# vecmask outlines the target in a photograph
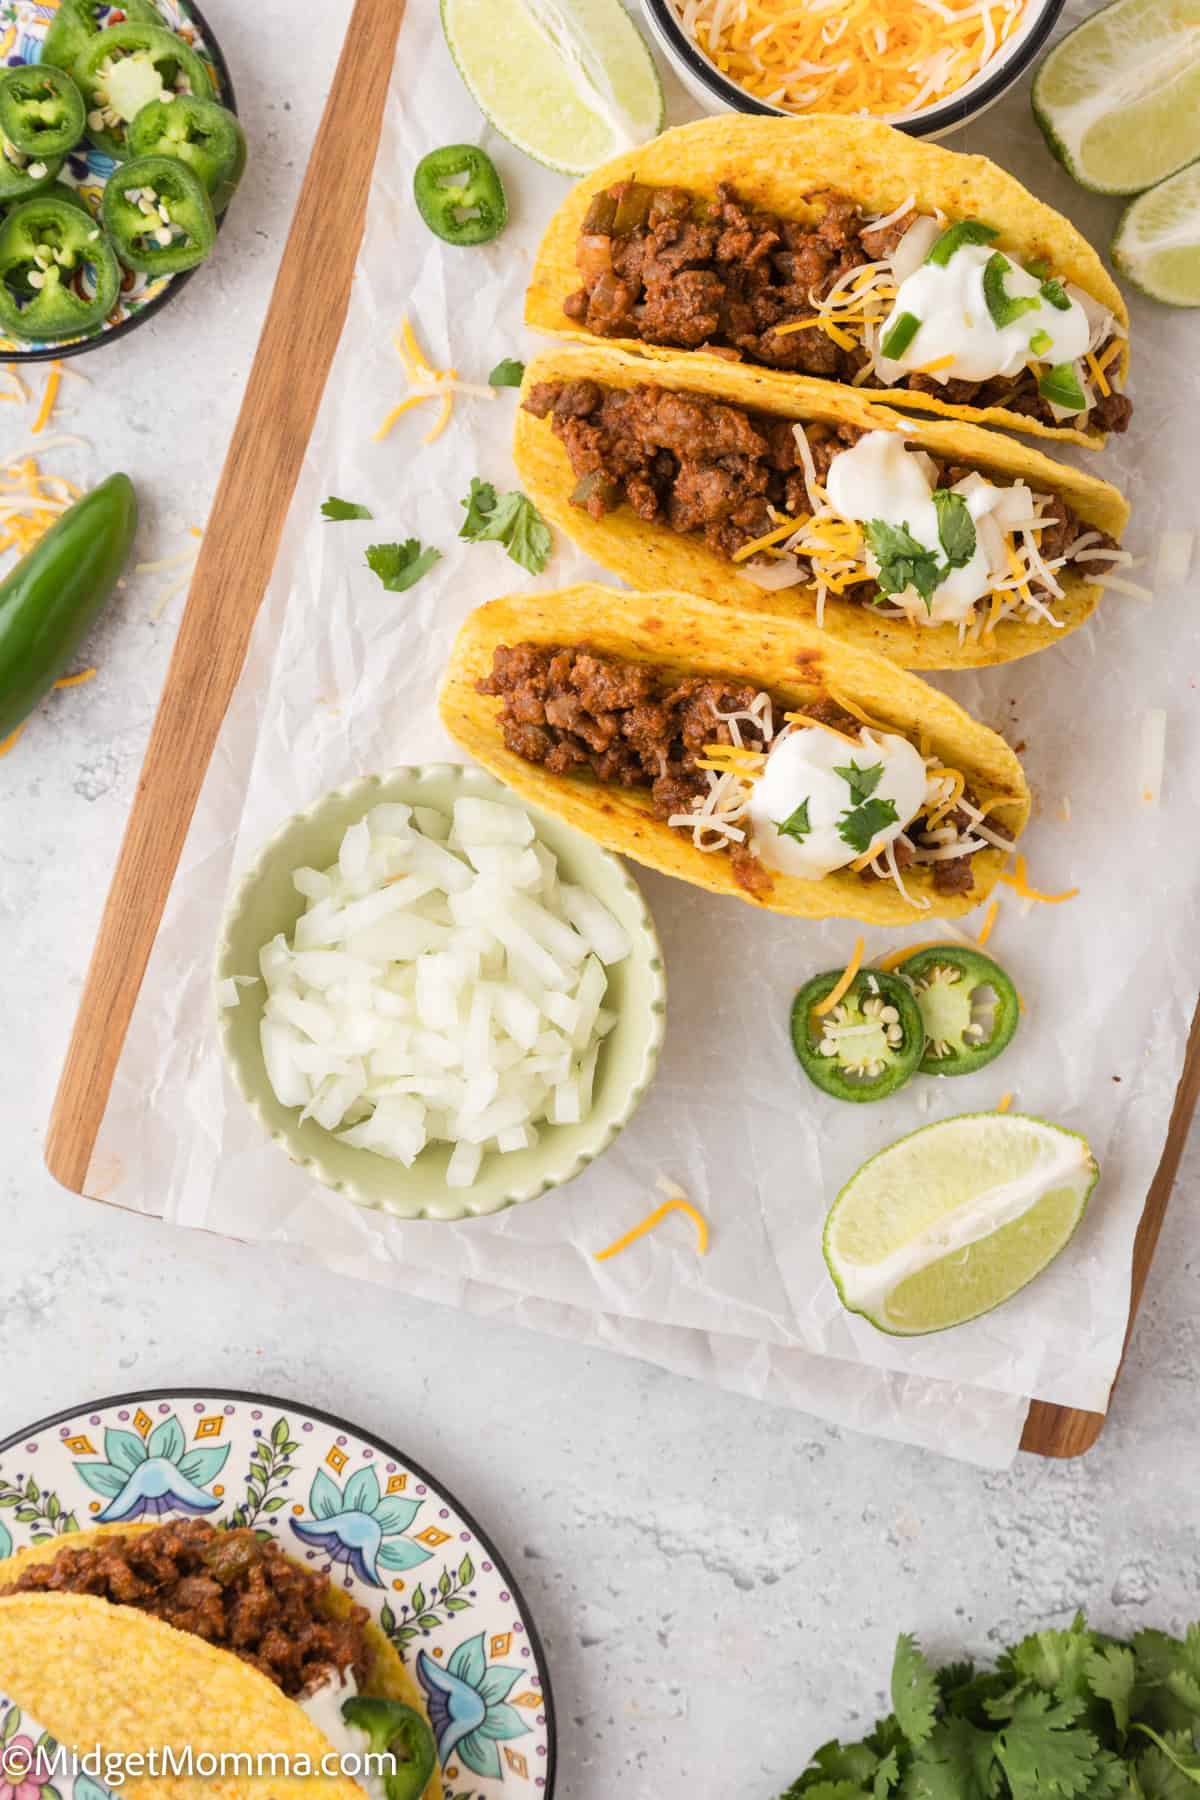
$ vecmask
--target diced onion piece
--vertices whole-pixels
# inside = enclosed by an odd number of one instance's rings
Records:
[[[453,827],[456,838],[464,845],[515,845],[521,847],[532,844],[535,834],[532,822],[522,808],[474,796],[461,796],[454,802]]]
[[[240,999],[240,993],[237,982],[230,977],[218,981],[216,988],[217,1005],[219,1009],[224,1010],[238,1006]]]
[[[483,1152],[481,1143],[460,1140],[455,1146],[447,1166],[446,1177],[447,1186],[453,1188],[468,1188],[473,1185],[479,1173]]]
[[[444,816],[422,808],[414,809],[403,803],[383,802],[370,809],[365,822],[373,839],[384,837],[404,837],[410,834],[410,824],[418,812],[427,813],[431,819],[441,819],[443,828],[442,833],[443,837],[447,829]],[[428,836],[438,835],[423,825],[419,828]]]
[[[1140,796],[1142,804],[1155,809],[1160,805],[1165,763],[1166,712],[1161,709],[1153,709],[1144,714],[1141,722],[1139,767],[1140,777]]]
[[[301,1107],[308,1103],[310,1095],[310,1082],[298,1066],[292,1053],[296,1045],[300,1042],[299,1035],[285,1023],[264,1016],[260,1025],[260,1042],[268,1078],[277,1100],[285,1107]]]
[[[422,806],[414,806],[411,810],[412,825],[424,836],[438,842],[445,842],[450,833],[450,819],[443,813],[434,809]]]
[[[342,880],[352,888],[366,876],[371,845],[371,835],[366,819],[361,819],[348,828],[344,835],[339,850],[338,865]]]
[[[582,888],[573,884],[561,883],[560,890],[562,907],[572,925],[603,965],[610,966],[622,961],[629,954],[631,945],[628,933],[603,903]]]
[[[332,882],[326,874],[313,868],[304,867],[294,871],[292,879],[295,889],[308,900],[316,900],[329,897],[332,892]]]
[[[1193,552],[1195,533],[1184,530],[1171,530],[1163,533],[1160,540],[1156,565],[1156,579],[1161,585],[1180,586],[1187,580]]]

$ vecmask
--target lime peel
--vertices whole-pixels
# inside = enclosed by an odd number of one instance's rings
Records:
[[[1176,306],[1200,307],[1200,162],[1196,162],[1134,200],[1121,215],[1111,248],[1113,263],[1128,280],[1152,298]]]
[[[1084,1137],[1025,1115],[974,1114],[938,1122],[897,1141],[863,1165],[840,1192],[829,1215],[824,1236],[825,1257],[843,1304],[889,1334],[910,1335],[943,1329],[991,1310],[1029,1282],[1060,1252],[1078,1224],[1099,1171]]]
[[[664,120],[664,97],[653,57],[620,0],[441,0],[442,24],[448,46],[464,83],[492,126],[519,149],[549,167],[577,177],[659,134]]]

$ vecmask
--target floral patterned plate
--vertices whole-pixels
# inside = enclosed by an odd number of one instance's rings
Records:
[[[125,270],[119,302],[107,320],[79,339],[46,342],[0,336],[0,353],[7,360],[31,361],[72,356],[122,336],[159,310],[196,271],[151,278]],[[0,0],[0,68],[38,62],[43,41],[59,0]],[[155,0],[165,25],[184,36],[205,61],[214,79],[219,100],[232,111],[238,110],[229,70],[208,25],[193,0]],[[98,216],[104,186],[115,165],[111,158],[85,143],[69,156],[58,179],[79,190],[94,216]],[[119,4],[111,5],[112,22],[122,16]]]
[[[150,1390],[94,1402],[41,1421],[0,1444],[0,1555],[103,1523],[188,1515],[271,1533],[290,1554],[331,1572],[387,1633],[424,1690],[450,1800],[550,1800],[556,1779],[553,1701],[541,1641],[506,1565],[460,1504],[409,1458],[360,1429],[325,1413],[272,1397],[220,1390]]]

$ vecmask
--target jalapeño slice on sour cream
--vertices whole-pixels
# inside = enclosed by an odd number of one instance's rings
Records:
[[[857,743],[840,733],[818,724],[792,729],[772,747],[761,775],[754,783],[747,809],[756,853],[766,866],[803,879],[818,880],[896,839],[925,803],[928,780],[924,760],[908,739],[863,728]]]
[[[927,371],[938,381],[953,379],[980,381],[1018,375],[1031,361],[1043,359],[1056,365],[1078,361],[1088,351],[1092,327],[1086,309],[1057,282],[1041,280],[1007,255],[1000,259],[988,238],[951,227],[937,239],[923,261],[902,275],[879,338],[887,350],[876,361],[885,382],[919,370],[932,361],[940,365]],[[891,329],[907,313],[921,324],[898,349]],[[1050,340],[1036,358],[1029,347],[1034,330]],[[904,265],[902,240],[895,261]],[[927,222],[919,220],[911,230],[920,230]]]
[[[907,448],[902,433],[878,430],[866,433],[855,445],[832,458],[825,483],[830,503],[840,515],[867,525],[874,569],[888,598],[902,606],[914,603],[927,623],[954,623],[969,618],[976,603],[1008,574],[1004,534],[1033,519],[1034,496],[1024,484],[1001,487],[974,471],[949,490],[935,490],[933,463],[923,452]],[[912,556],[889,563],[879,554],[888,535],[878,527],[892,527],[894,546],[899,533],[911,540]],[[946,516],[956,512],[958,528],[952,535]],[[917,577],[912,587],[902,578],[906,573]]]

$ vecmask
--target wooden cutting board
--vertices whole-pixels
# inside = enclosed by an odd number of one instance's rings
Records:
[[[200,791],[274,565],[289,505],[343,327],[405,0],[357,0],[304,181],[245,395],[210,516],[96,942],[50,1122],[45,1157],[50,1172],[67,1188],[81,1195],[130,1021]],[[1200,1013],[1198,1007],[1162,1157],[1140,1223],[1133,1258],[1130,1332],[1143,1294],[1183,1147],[1200,1092]],[[1022,1448],[1046,1456],[1073,1457],[1091,1448],[1103,1428],[1105,1415],[1033,1401],[1022,1438]]]

